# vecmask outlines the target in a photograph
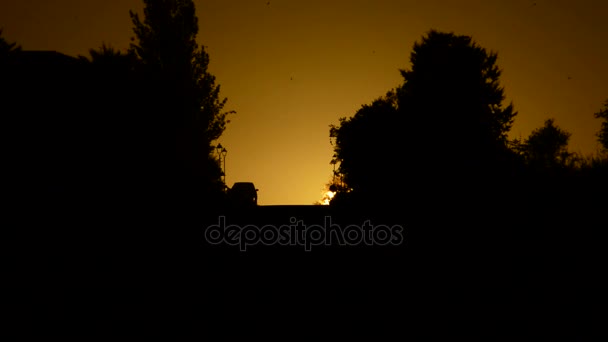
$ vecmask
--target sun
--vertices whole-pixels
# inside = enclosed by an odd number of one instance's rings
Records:
[[[320,202],[320,204],[325,205],[329,205],[331,200],[335,195],[335,192],[330,191],[326,191],[322,198]]]

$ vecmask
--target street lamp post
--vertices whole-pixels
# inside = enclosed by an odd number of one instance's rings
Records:
[[[227,151],[224,147],[223,149],[222,147],[221,154],[223,158],[223,181],[226,186],[226,159]]]
[[[226,149],[220,144],[219,143],[216,147],[216,152],[218,156],[219,161],[219,165],[222,172],[221,175],[224,182],[225,184],[225,160],[223,165],[222,163],[222,157],[226,158],[225,157],[225,153]]]

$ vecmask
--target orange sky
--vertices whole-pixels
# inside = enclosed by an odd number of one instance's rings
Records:
[[[469,35],[485,48],[497,51],[508,101],[512,100],[518,113],[512,135],[524,137],[552,116],[558,125],[572,133],[570,151],[591,154],[597,149],[595,134],[601,125],[594,116],[608,96],[608,1],[602,0],[399,0],[270,0],[270,5],[264,0],[195,0],[200,22],[199,42],[207,46],[211,61],[210,68],[228,101],[226,110],[237,110],[220,141],[228,150],[226,163],[228,184],[238,181],[253,181],[259,189],[259,204],[311,204],[320,199],[324,184],[331,178],[329,125],[337,123],[339,117],[350,116],[364,103],[368,103],[402,81],[398,69],[409,68],[409,56],[413,43],[431,28]],[[0,2],[0,23],[6,38],[32,50],[55,50],[71,55],[86,54],[89,48],[97,48],[104,42],[118,48],[126,48],[132,35],[129,9],[142,10],[142,0],[21,0]]]

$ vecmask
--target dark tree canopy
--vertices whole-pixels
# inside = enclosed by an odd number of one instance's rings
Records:
[[[189,102],[184,109],[189,113],[190,117],[198,126],[203,127],[204,139],[210,142],[220,137],[225,128],[227,113],[222,111],[227,99],[221,99],[219,95],[220,86],[215,84],[215,77],[208,72],[209,58],[204,46],[199,46],[196,40],[199,28],[193,0],[145,0],[144,18],[143,22],[138,14],[131,12],[136,40],[131,46],[132,51],[137,55],[142,62],[153,70],[159,71],[166,80],[170,82],[174,93],[183,95],[184,99]]]
[[[137,13],[131,12],[135,36],[131,51],[141,63],[146,75],[155,86],[148,88],[151,101],[148,103],[156,121],[166,131],[167,144],[173,144],[178,172],[176,178],[191,179],[205,179],[207,190],[217,191],[222,188],[220,176],[221,172],[216,159],[212,154],[212,142],[220,137],[226,127],[227,115],[234,112],[224,112],[223,108],[227,100],[219,97],[220,86],[215,83],[215,77],[208,71],[209,57],[204,47],[197,44],[196,39],[199,29],[193,0],[144,0],[144,17],[142,21]]]
[[[397,123],[396,93],[390,90],[386,95],[375,100],[370,104],[365,104],[350,118],[341,118],[339,125],[330,127],[330,136],[335,139],[335,158],[332,162],[341,162],[338,172],[345,183],[355,191],[368,191],[379,186],[387,174],[392,174],[395,166],[391,158],[394,147],[393,136],[387,133],[388,127]]]
[[[404,81],[400,87],[369,105],[365,105],[350,119],[341,119],[339,126],[332,126],[330,133],[336,140],[335,150],[341,173],[348,187],[359,193],[386,191],[393,193],[402,193],[417,188],[422,192],[426,192],[429,186],[450,178],[460,180],[464,176],[494,178],[503,177],[516,162],[516,154],[510,150],[507,136],[516,115],[512,105],[504,105],[504,91],[499,82],[501,71],[497,65],[497,54],[480,47],[471,37],[431,30],[420,42],[415,43],[410,57],[411,69],[401,70]]]
[[[481,47],[469,36],[459,35],[431,30],[421,41],[415,43],[410,57],[411,69],[401,70],[404,81],[399,93],[399,108],[405,112],[408,135],[412,137],[412,146],[429,157],[443,159],[448,158],[472,162],[487,159],[490,154],[495,154],[506,146],[507,136],[516,115],[512,105],[503,106],[504,91],[499,82],[501,71],[497,65],[497,53],[488,51]]]
[[[133,71],[136,63],[135,55],[130,52],[125,53],[110,46],[103,43],[99,49],[90,49],[89,52],[90,58],[80,57],[86,60],[97,66],[103,67],[108,71],[122,72]]]
[[[608,99],[605,103],[603,109],[594,114],[595,118],[601,119],[602,121],[600,130],[597,134],[598,141],[601,145],[605,152],[608,152]]]
[[[99,179],[106,183],[105,188],[125,192],[136,191],[140,193],[156,178],[151,171],[156,168],[152,161],[158,158],[157,138],[149,132],[157,132],[151,119],[150,110],[145,104],[148,100],[143,76],[137,73],[137,60],[134,54],[120,51],[103,44],[100,48],[89,50],[89,57],[80,57],[88,63],[89,88],[95,90],[88,93],[88,103],[96,103],[88,109],[89,115],[96,124],[91,126],[89,148],[96,153],[97,167],[105,175]]]
[[[0,58],[7,56],[10,54],[21,50],[21,48],[17,43],[13,42],[14,43],[9,43],[3,36],[3,29],[0,29]]]
[[[523,143],[523,150],[526,160],[533,166],[548,168],[555,167],[559,165],[564,165],[569,155],[568,148],[568,144],[571,134],[565,131],[556,125],[554,119],[547,119],[542,127],[534,130],[530,135]]]

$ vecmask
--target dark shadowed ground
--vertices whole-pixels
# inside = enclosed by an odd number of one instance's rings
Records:
[[[584,334],[593,323],[592,307],[598,302],[597,243],[589,244],[579,233],[566,237],[563,229],[530,234],[521,229],[508,229],[513,222],[505,221],[505,226],[483,229],[483,221],[466,225],[454,214],[446,213],[429,216],[420,212],[407,215],[405,211],[361,209],[338,209],[322,206],[263,206],[243,211],[218,210],[214,213],[186,209],[166,215],[160,210],[144,210],[138,216],[132,207],[122,216],[105,217],[102,210],[87,208],[86,202],[63,209],[67,212],[47,212],[42,221],[49,225],[28,231],[24,245],[16,247],[16,277],[10,280],[18,289],[13,297],[15,310],[12,317],[25,333],[101,335],[193,334],[197,336],[308,336],[319,338],[324,334],[346,337],[367,336],[379,339],[383,336],[421,337],[464,336],[486,339],[524,339],[558,335],[573,336]],[[228,223],[242,228],[248,225],[277,227],[291,223],[290,218],[295,217],[306,225],[323,224],[327,216],[342,230],[352,224],[361,226],[368,218],[373,225],[402,226],[403,238],[398,245],[314,246],[305,252],[305,246],[251,245],[244,252],[228,244],[211,245],[205,239],[205,228],[220,223],[220,216]]]

